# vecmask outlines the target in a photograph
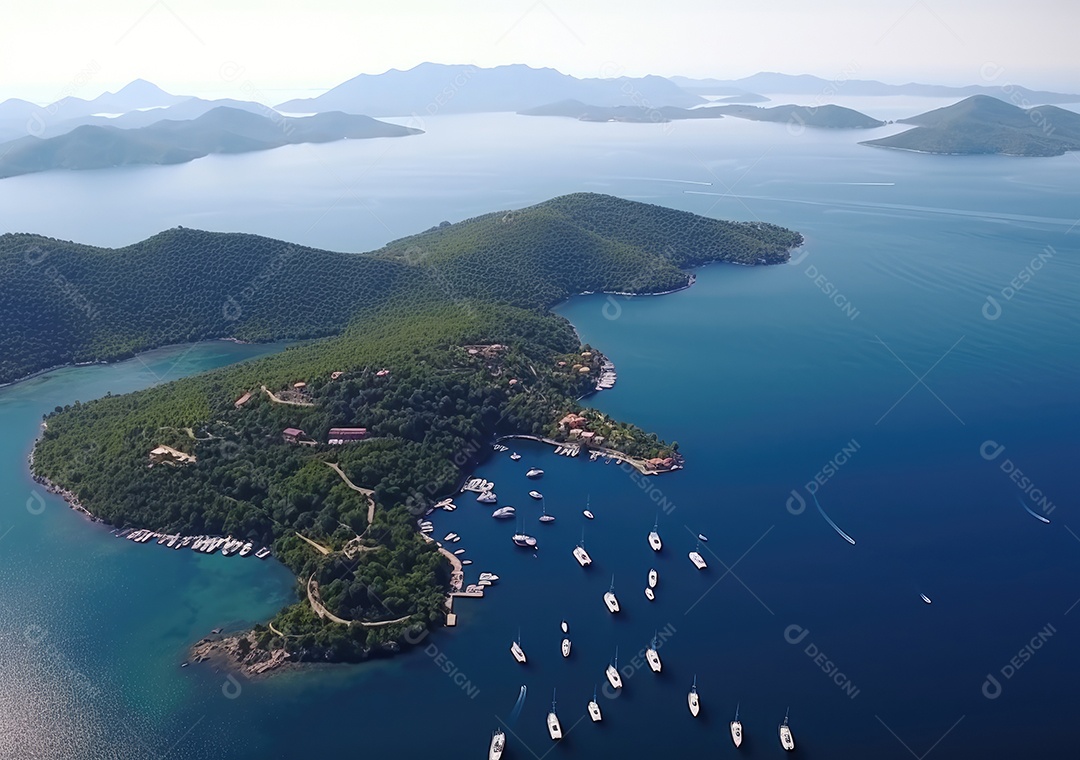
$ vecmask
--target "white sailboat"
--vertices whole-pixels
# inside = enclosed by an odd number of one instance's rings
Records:
[[[489,760],[500,760],[505,749],[505,734],[501,729],[497,729],[493,732],[489,750]]]
[[[649,534],[648,538],[650,546],[654,551],[659,552],[662,548],[662,542],[658,530],[658,515],[655,521],[653,529]]]
[[[594,514],[591,512],[590,507],[591,498],[587,497],[587,505],[585,510],[583,510],[583,514],[586,518],[590,520],[594,519]]]
[[[520,664],[526,664],[526,656],[520,644],[520,629],[519,631],[518,638],[514,640],[510,649],[511,652],[515,660]]]
[[[620,612],[620,607],[614,591],[614,576],[612,576],[611,585],[608,592],[605,592],[603,599],[609,611],[613,614]]]
[[[795,745],[793,735],[788,724],[788,719],[789,709],[785,715],[784,721],[779,727],[779,737],[782,747],[787,751],[794,751]]]
[[[535,490],[529,491],[529,496],[537,500],[541,500],[543,497],[541,493]]]
[[[594,684],[594,694],[592,699],[588,705],[588,712],[590,717],[593,722],[600,722],[602,719],[601,711],[597,700],[596,689]]]
[[[549,733],[553,741],[561,740],[562,736],[562,729],[556,711],[555,691],[553,688],[553,699],[551,709],[547,717],[547,725]]]
[[[542,515],[538,518],[540,522],[547,523],[553,522],[556,518],[552,515],[546,514],[546,504],[542,503]]]
[[[657,646],[657,638],[654,631],[654,637],[650,644],[650,646],[646,651],[646,658],[650,668],[653,672],[657,673],[661,672],[662,666],[659,656]]]
[[[581,567],[586,567],[592,563],[592,560],[585,547],[584,530],[582,530],[582,535],[581,540],[573,551],[573,555]]]
[[[739,705],[737,705],[736,713],[734,718],[730,723],[730,731],[731,737],[736,748],[740,747],[743,739],[743,733],[741,721],[739,719]]]
[[[606,669],[605,674],[609,682],[613,688],[618,689],[622,688],[622,680],[618,668],[618,647],[616,647],[614,661],[614,663],[609,663]]]
[[[656,588],[658,580],[658,575],[656,569],[650,569],[648,576],[648,584],[650,588]]]
[[[700,704],[696,686],[696,676],[695,674],[692,687],[688,695],[688,706],[691,714],[695,717],[699,716]]]
[[[706,568],[707,564],[699,551],[701,544],[699,539],[695,546],[695,550],[691,551],[688,555],[691,561],[698,570],[702,570]]]
[[[646,598],[650,601],[655,601],[655,593],[652,588],[647,586],[644,591]]]

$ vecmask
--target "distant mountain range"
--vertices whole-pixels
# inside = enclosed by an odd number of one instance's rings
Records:
[[[687,92],[669,80],[659,76],[579,79],[548,68],[534,68],[520,64],[483,68],[467,65],[424,63],[405,71],[393,69],[378,75],[361,74],[316,97],[291,100],[274,106],[277,110],[289,113],[306,113],[333,110],[382,116],[430,115],[473,112],[520,111],[547,103],[571,99],[603,106],[635,105],[688,107],[706,102],[703,97]]]
[[[997,154],[1021,156],[1057,156],[1069,151],[1080,150],[1080,114],[1053,106],[1023,109],[989,96],[977,95],[946,107],[900,121],[916,125],[914,129],[888,137],[861,143],[867,145],[931,153],[954,154]]]
[[[811,108],[802,106],[788,105],[765,108],[743,105],[725,105],[686,109],[674,107],[646,108],[635,106],[605,107],[585,104],[575,100],[564,100],[535,108],[520,111],[520,115],[535,116],[558,116],[574,118],[582,121],[648,123],[662,123],[679,120],[722,118],[726,116],[761,121],[787,123],[797,127],[842,128],[872,128],[886,124],[854,110],[834,105],[828,105]]]
[[[707,79],[694,79],[678,76],[670,77],[670,81],[689,92],[700,94],[735,95],[749,93],[819,95],[824,101],[835,95],[848,96],[880,96],[899,95],[929,97],[966,97],[974,95],[987,95],[1012,102],[1036,104],[1080,102],[1080,95],[1032,90],[1016,85],[973,85],[958,87],[912,83],[897,85],[886,84],[875,80],[844,79],[830,80],[811,75],[793,75],[771,72],[760,72],[752,76],[733,80]]]
[[[56,169],[81,170],[143,164],[174,164],[187,162],[213,153],[237,153],[264,150],[288,144],[327,142],[336,140],[403,136],[421,133],[418,129],[389,124],[365,116],[331,112],[304,118],[270,118],[234,108],[217,107],[192,120],[181,121],[163,120],[141,128],[123,129],[112,126],[82,125],[63,135],[45,139],[30,136],[0,145],[0,178]]]

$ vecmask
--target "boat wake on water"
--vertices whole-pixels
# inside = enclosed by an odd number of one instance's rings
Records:
[[[1020,501],[1021,506],[1030,514],[1037,519],[1046,524],[1050,524],[1050,520],[1034,511],[1029,507],[1021,500]]]
[[[819,512],[828,523],[838,534],[852,545],[856,545],[856,541],[839,527],[824,511],[817,500],[816,495],[812,495],[816,506]]]
[[[518,699],[509,717],[508,723],[512,725],[517,721],[522,711],[526,697],[527,691],[526,685],[522,685]]]

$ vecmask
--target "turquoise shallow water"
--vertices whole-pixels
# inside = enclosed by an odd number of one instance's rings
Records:
[[[55,224],[95,242],[130,241],[170,223],[252,231],[343,250],[363,249],[437,222],[589,188],[727,218],[772,220],[804,232],[806,255],[791,265],[766,268],[705,267],[693,288],[660,298],[578,297],[556,309],[617,363],[619,384],[589,403],[680,443],[689,465],[685,472],[643,482],[615,466],[561,458],[528,443],[518,464],[498,455],[477,471],[523,512],[541,544],[535,556],[510,544],[512,529],[470,502],[435,519],[437,535],[456,530],[475,565],[503,578],[485,600],[460,602],[460,628],[436,633],[408,658],[234,683],[204,668],[178,669],[186,644],[214,627],[262,620],[292,596],[289,574],[277,566],[130,546],[47,498],[39,515],[26,510],[34,489],[23,464],[42,413],[59,403],[142,387],[158,379],[139,362],[62,370],[0,391],[0,412],[7,434],[0,444],[2,623],[0,757],[297,757],[311,754],[311,731],[321,752],[479,757],[526,683],[529,695],[511,736],[508,757],[541,756],[551,748],[542,722],[554,687],[568,737],[551,755],[654,757],[671,749],[733,756],[726,723],[741,701],[748,756],[780,755],[775,728],[788,706],[800,756],[902,758],[932,748],[943,756],[1066,756],[1077,698],[1068,675],[1080,665],[1072,605],[1080,595],[1074,465],[1080,449],[1075,383],[1079,371],[1076,159],[936,158],[861,148],[845,133],[791,135],[781,126],[737,122],[681,123],[669,135],[651,125],[601,125],[497,116],[432,119],[426,141],[397,140],[381,158],[374,143],[321,146],[317,155],[287,149],[246,157],[215,158],[159,171],[104,172],[98,180],[146,198],[146,214],[97,231],[89,217],[54,221],[32,212],[27,225]],[[185,374],[250,355],[252,348],[210,343],[171,367],[178,348],[143,358],[158,373]],[[616,644],[628,673],[622,696],[601,699],[604,723],[578,722]],[[90,186],[90,175],[18,178],[61,197],[83,197]],[[1004,470],[1018,467],[1056,507],[1044,525],[1021,507],[1039,508]],[[538,486],[557,522],[539,525],[523,472],[534,463],[548,471]],[[662,676],[636,670],[633,660],[657,629],[664,633]],[[709,570],[698,574],[686,558],[697,532],[707,534]],[[848,544],[818,513],[806,487],[819,472],[821,507],[857,544]],[[569,555],[583,528],[596,564],[584,573]],[[600,601],[613,573],[625,611],[613,619]],[[1042,268],[1010,298],[1001,292],[1042,254]],[[570,620],[574,655],[566,662],[558,654],[560,619]],[[696,673],[704,713],[693,721],[684,697]],[[520,627],[530,664],[519,668],[506,650]],[[658,511],[666,550],[654,556],[645,540]],[[650,566],[660,571],[656,603],[642,595]],[[294,204],[280,189],[283,180],[311,190]],[[979,453],[987,440],[1006,448],[990,462]],[[336,167],[352,193],[328,181],[326,163]],[[986,319],[987,296],[996,298],[1001,316]],[[580,517],[587,498],[597,519]]]

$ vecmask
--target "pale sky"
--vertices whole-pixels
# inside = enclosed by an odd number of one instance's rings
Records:
[[[174,93],[278,102],[303,91],[326,89],[360,73],[377,73],[429,61],[487,66],[509,63],[548,66],[578,77],[649,74],[736,78],[766,70],[839,77],[954,84],[987,84],[986,72],[998,72],[995,82],[1074,92],[1080,88],[1080,55],[1074,38],[1080,23],[1080,3],[1072,0],[622,0],[613,3],[582,0],[95,0],[9,0],[0,31],[0,95],[48,103],[68,94],[90,98],[141,76]]]

